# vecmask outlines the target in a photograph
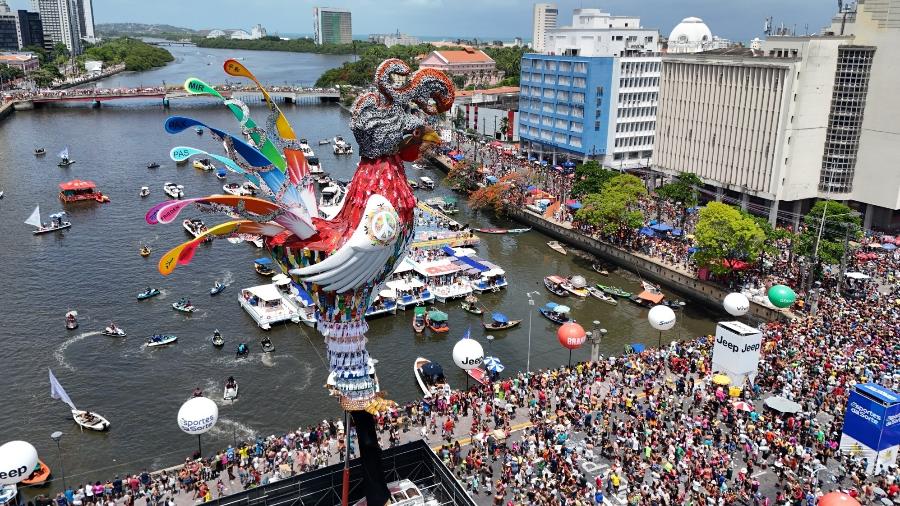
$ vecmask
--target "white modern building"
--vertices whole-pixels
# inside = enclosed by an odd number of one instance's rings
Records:
[[[93,0],[77,0],[79,26],[81,38],[86,41],[92,43],[96,42],[97,38],[95,32],[95,26],[93,10]]]
[[[39,12],[43,25],[44,36],[54,44],[63,43],[71,53],[76,55],[82,52],[81,40],[82,36],[80,27],[81,23],[78,0],[32,0],[32,11]],[[91,26],[93,31],[93,20]]]
[[[545,3],[536,3],[533,8],[533,24],[532,49],[536,52],[541,53],[545,51],[546,45],[546,30],[557,27],[558,10],[555,4]]]
[[[222,38],[227,36],[227,33],[225,31],[218,29],[213,29],[207,34],[206,38],[210,39],[217,38]]]
[[[530,155],[556,164],[562,159],[596,159],[605,165],[621,170],[649,166],[652,160],[660,69],[660,40],[658,30],[642,28],[639,17],[613,16],[598,9],[576,9],[570,25],[547,30],[545,54],[526,54],[522,60],[519,129],[523,145]]]
[[[352,25],[351,12],[345,9],[326,7],[313,7],[314,21],[314,37],[316,44],[320,45],[325,44],[348,44],[352,42]]]
[[[726,48],[731,45],[730,41],[714,36],[709,28],[700,17],[686,17],[673,29],[668,38],[667,53],[671,54],[682,53],[694,53],[716,49],[721,49]]]
[[[254,39],[251,34],[244,30],[239,29],[231,32],[228,38],[235,40],[250,40]]]
[[[267,36],[267,32],[265,28],[260,24],[256,24],[251,30],[250,35],[251,39],[259,39],[263,38]]]
[[[755,40],[750,48],[728,48],[693,54],[671,54],[664,57],[654,161],[655,168],[665,173],[695,172],[715,191],[718,199],[737,203],[758,214],[767,214],[772,222],[797,220],[817,199],[826,198],[844,201],[864,214],[864,225],[895,230],[900,224],[900,172],[890,162],[900,157],[900,146],[894,133],[900,110],[895,84],[900,81],[900,69],[889,55],[900,43],[900,0],[861,0],[855,12],[840,13],[831,27],[819,35],[802,37],[775,36],[763,41]]]
[[[417,45],[421,42],[419,38],[408,34],[402,34],[398,31],[393,34],[373,34],[369,35],[369,40],[372,42],[385,45],[387,47],[391,47],[399,45],[404,46]]]

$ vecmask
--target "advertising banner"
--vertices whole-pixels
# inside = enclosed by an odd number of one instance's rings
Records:
[[[759,330],[736,321],[730,322],[719,322],[717,326],[712,361],[712,368],[714,372],[720,372],[729,376],[735,386],[741,386],[747,377],[754,378],[757,372],[761,349],[762,334]]]
[[[840,446],[841,451],[855,457],[866,459],[866,473],[881,473],[885,467],[896,464],[898,450],[900,446],[900,396],[885,387],[872,383],[856,385],[848,397]]]

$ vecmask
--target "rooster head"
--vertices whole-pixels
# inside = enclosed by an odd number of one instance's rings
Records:
[[[423,69],[413,72],[403,60],[389,59],[380,64],[375,74],[374,89],[360,95],[355,102],[350,127],[359,146],[361,157],[372,159],[398,154],[404,161],[412,161],[418,158],[421,146],[425,143],[439,143],[440,139],[427,123],[427,118],[449,110],[454,101],[455,91],[452,82],[444,73],[434,69]]]

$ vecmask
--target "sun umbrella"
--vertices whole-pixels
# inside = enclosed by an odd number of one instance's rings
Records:
[[[718,374],[712,377],[712,381],[714,384],[723,386],[731,384],[731,379],[726,375],[722,374]]]
[[[430,362],[423,365],[421,369],[422,373],[430,377],[435,378],[440,377],[444,375],[442,367],[438,363],[434,362]]]
[[[428,318],[433,321],[438,322],[443,322],[447,321],[448,317],[446,313],[439,311],[436,310],[428,312]]]
[[[765,405],[774,410],[779,412],[792,414],[800,411],[801,407],[799,404],[781,396],[774,396],[776,397],[771,397],[765,400]]]
[[[493,356],[489,356],[484,358],[483,363],[486,369],[491,372],[497,373],[501,373],[505,368],[498,358]]]
[[[883,245],[882,243],[882,248],[888,251],[891,251],[897,249],[897,246],[893,243],[884,243]]]
[[[563,305],[558,305],[552,310],[555,312],[561,314],[567,313],[571,311],[571,308],[567,306]]]
[[[501,323],[508,323],[509,321],[508,317],[502,313],[498,312],[493,312],[492,314],[492,318],[494,322]]]
[[[754,409],[752,405],[744,401],[734,401],[732,404],[733,408],[737,410],[749,412],[754,411]]]

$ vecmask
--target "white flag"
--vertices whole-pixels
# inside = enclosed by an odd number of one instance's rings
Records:
[[[50,394],[52,398],[61,400],[70,406],[72,410],[77,410],[74,404],[67,394],[50,369],[48,368],[50,385]]]

